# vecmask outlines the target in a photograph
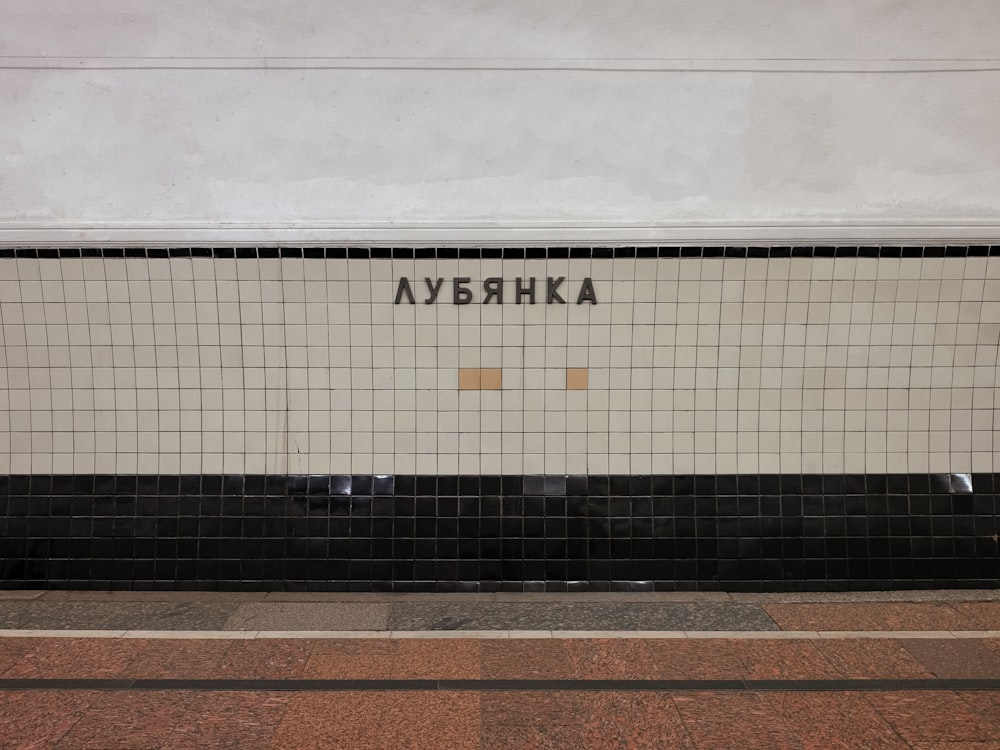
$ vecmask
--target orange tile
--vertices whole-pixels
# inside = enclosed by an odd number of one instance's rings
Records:
[[[566,375],[566,386],[567,390],[588,390],[588,368],[567,368]]]
[[[477,390],[481,388],[481,370],[478,368],[459,368],[459,390]]]
[[[485,368],[480,370],[481,377],[480,388],[484,390],[501,390],[502,386],[502,372],[501,368]]]

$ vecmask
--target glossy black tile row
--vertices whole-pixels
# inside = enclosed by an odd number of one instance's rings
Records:
[[[984,257],[1000,255],[1000,245],[898,246],[669,246],[599,247],[279,247],[167,247],[0,248],[0,258],[174,258],[206,257],[229,258],[273,258],[284,257],[350,259],[513,259],[662,258],[830,258],[875,257],[896,258]]]
[[[25,475],[0,477],[0,588],[86,588],[382,591],[613,590],[825,590],[1000,586],[1000,474],[866,475],[570,476],[201,475],[173,476]]]
[[[544,496],[585,495],[593,497],[648,497],[656,495],[687,496],[827,495],[864,496],[895,494],[918,495],[943,494],[1000,493],[1000,475],[989,473],[921,474],[623,475],[288,475],[0,475],[0,496],[129,495],[188,496],[214,495],[239,497],[300,495],[373,496],[539,495]]]

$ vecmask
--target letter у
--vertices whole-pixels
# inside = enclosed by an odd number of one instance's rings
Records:
[[[430,278],[425,277],[425,282],[428,288],[429,297],[425,299],[424,304],[431,304],[435,302],[443,284],[443,278],[438,278],[435,285]]]

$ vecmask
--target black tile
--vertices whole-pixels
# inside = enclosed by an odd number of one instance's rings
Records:
[[[567,478],[564,476],[545,476],[543,484],[543,494],[548,495],[565,495],[567,491]],[[530,492],[526,487],[525,492]]]
[[[297,590],[395,590],[394,571],[422,577],[433,588],[475,587],[486,556],[519,555],[526,564],[490,572],[499,587],[636,587],[704,588],[812,590],[874,587],[906,579],[906,585],[957,585],[959,578],[995,586],[997,510],[994,475],[977,474],[968,479],[963,475],[853,475],[644,477],[468,477],[208,476],[120,477],[10,476],[0,478],[0,521],[8,555],[20,554],[24,562],[3,561],[4,586],[23,585],[29,575],[41,585],[71,579],[84,586],[237,587],[269,586]],[[420,556],[434,564],[420,572],[393,556]],[[210,565],[191,566],[187,560],[221,557]],[[914,555],[938,561],[927,567],[914,562]],[[434,580],[446,570],[459,577],[452,581]],[[518,496],[524,485],[541,493]],[[240,571],[252,571],[253,579],[239,580]],[[481,494],[488,485],[500,495]],[[356,480],[362,494],[350,495]],[[739,569],[721,561],[741,561]]]

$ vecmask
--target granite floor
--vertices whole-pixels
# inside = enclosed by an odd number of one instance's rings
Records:
[[[1000,750],[1000,598],[993,592],[941,592],[939,596],[790,596],[586,597],[484,598],[364,596],[343,598],[212,595],[160,596],[20,592],[0,598],[0,750],[173,750],[187,748],[394,748],[570,748],[817,749]]]
[[[830,594],[631,593],[627,594],[295,594],[176,592],[138,592],[0,591],[0,629],[38,629],[194,631],[564,631],[766,631],[789,630],[965,630],[1000,629],[1000,591],[894,592],[879,598],[873,592]]]

